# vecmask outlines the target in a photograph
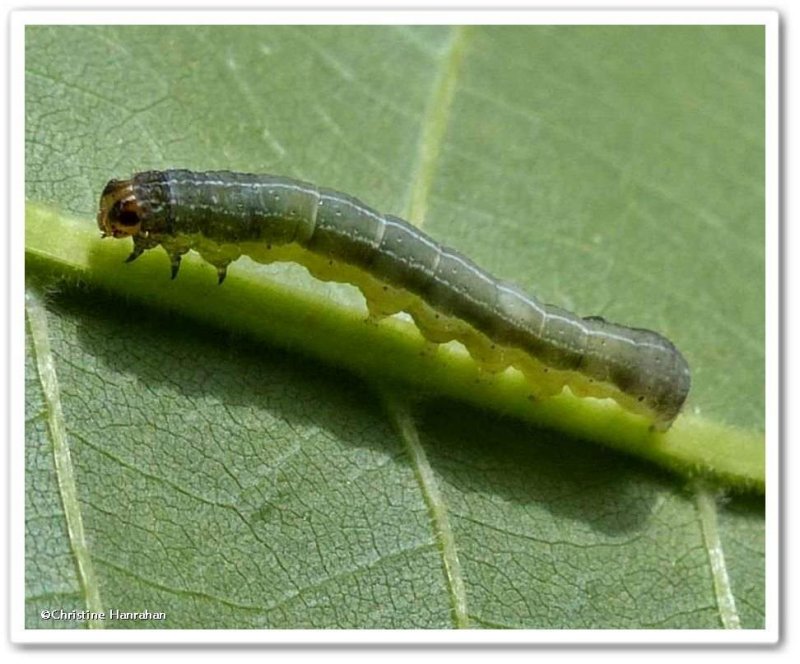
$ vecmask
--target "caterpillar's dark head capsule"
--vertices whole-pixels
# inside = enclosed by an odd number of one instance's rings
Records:
[[[97,220],[97,224],[104,237],[111,236],[117,238],[168,233],[170,224],[167,187],[163,173],[156,171],[147,171],[135,175],[129,180],[110,180],[106,185],[101,195]]]
[[[110,180],[102,192],[97,219],[97,224],[104,237],[111,236],[117,238],[136,235],[140,233],[142,220],[142,208],[134,192],[133,180]]]

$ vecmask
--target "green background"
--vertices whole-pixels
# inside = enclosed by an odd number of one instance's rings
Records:
[[[684,351],[694,372],[688,411],[755,431],[764,427],[764,30],[760,27],[40,27],[26,30],[26,192],[28,201],[93,225],[99,191],[108,179],[151,168],[226,169],[287,174],[350,193],[383,211],[409,217],[421,181],[425,190],[424,230],[551,303],[664,333]],[[165,623],[115,624],[119,627],[351,627],[716,628],[723,623],[700,503],[703,489],[631,458],[450,401],[432,398],[414,406],[410,424],[430,464],[435,495],[372,382],[282,348],[65,281],[46,288],[48,334],[56,370],[96,588],[81,583],[64,519],[44,402],[30,343],[27,370],[26,578],[28,627],[72,627],[39,620],[42,608],[84,608],[93,592],[107,609],[167,611]],[[720,541],[742,626],[764,627],[764,532],[762,499],[743,495],[717,502],[713,531]],[[363,309],[353,288],[315,282],[296,266],[250,266],[279,283]],[[448,550],[458,553],[458,580],[445,572]],[[439,92],[449,84],[453,103],[441,109]],[[446,511],[450,534],[442,532],[435,511]],[[168,260],[154,274],[168,281]]]

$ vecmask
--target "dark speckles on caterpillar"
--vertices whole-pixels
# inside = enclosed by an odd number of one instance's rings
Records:
[[[684,358],[669,340],[653,331],[622,326],[597,317],[582,318],[560,308],[544,304],[513,285],[498,280],[455,250],[444,247],[402,219],[377,212],[351,196],[286,177],[228,172],[200,172],[171,170],[142,172],[125,181],[110,180],[101,196],[98,225],[105,235],[134,238],[130,261],[149,248],[162,245],[170,256],[173,278],[177,275],[182,255],[192,249],[217,268],[220,283],[224,280],[228,264],[244,254],[259,262],[294,261],[304,265],[319,279],[352,283],[364,293],[371,316],[379,317],[407,311],[425,337],[436,344],[458,339],[484,368],[496,372],[513,365],[527,376],[536,399],[559,393],[566,384],[575,395],[614,399],[626,409],[648,417],[659,430],[668,428],[681,409],[690,388],[690,370]]]

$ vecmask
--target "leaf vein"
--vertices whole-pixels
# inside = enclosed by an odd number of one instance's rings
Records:
[[[455,626],[461,628],[469,627],[466,592],[464,582],[453,533],[449,520],[446,506],[437,484],[436,479],[418,435],[417,430],[406,404],[402,402],[395,395],[383,394],[386,408],[402,439],[410,458],[427,505],[441,552],[447,586],[451,602]]]
[[[457,84],[460,76],[467,42],[468,27],[460,26],[455,29],[448,51],[444,55],[441,69],[436,81],[422,121],[422,131],[418,147],[416,167],[412,170],[414,175],[407,205],[408,221],[420,228],[424,223],[433,182],[445,134],[450,122],[451,112]]]
[[[26,310],[38,374],[48,414],[47,418],[53,449],[55,471],[70,543],[87,608],[91,613],[99,613],[104,610],[95,573],[86,538],[74,472],[61,402],[60,389],[53,354],[50,346],[47,313],[44,303],[37,294],[29,290],[26,294]],[[91,620],[87,622],[90,628],[102,628],[102,622]]]
[[[695,498],[705,546],[709,561],[713,581],[717,607],[723,626],[727,629],[741,629],[741,624],[728,574],[717,521],[717,505],[714,497],[708,488],[698,482],[695,492]]]

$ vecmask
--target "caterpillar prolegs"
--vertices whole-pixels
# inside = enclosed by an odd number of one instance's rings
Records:
[[[230,263],[244,254],[259,262],[294,261],[305,265],[316,278],[350,283],[362,290],[372,315],[383,316],[408,311],[423,335],[434,344],[458,339],[484,368],[496,371],[513,365],[527,377],[536,398],[557,394],[566,386],[576,395],[613,399],[629,411],[648,417],[657,429],[667,429],[678,414],[690,390],[690,372],[686,360],[670,341],[654,331],[627,327],[596,317],[584,318],[542,302],[511,284],[497,279],[457,251],[443,246],[404,220],[378,212],[349,195],[285,177],[218,171],[143,171],[124,181],[111,180],[102,192],[97,222],[104,235],[133,238],[132,261],[147,249],[162,245],[170,257],[173,278],[177,275],[182,255],[192,249],[217,268],[220,284]]]

